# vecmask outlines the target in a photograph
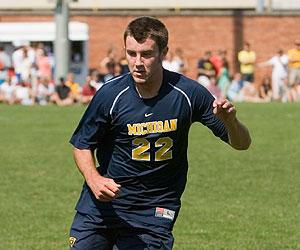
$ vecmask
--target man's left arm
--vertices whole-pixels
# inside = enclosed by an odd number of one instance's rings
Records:
[[[248,149],[251,143],[251,139],[250,134],[246,126],[244,125],[237,119],[236,114],[236,110],[233,104],[227,100],[226,99],[222,100],[215,100],[213,103],[213,112],[224,124],[227,130],[229,138],[229,142],[232,147],[238,150],[244,150]]]

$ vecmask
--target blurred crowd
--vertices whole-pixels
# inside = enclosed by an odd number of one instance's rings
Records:
[[[55,83],[54,74],[54,64],[53,55],[49,48],[45,47],[43,43],[39,43],[34,45],[23,45],[15,49],[11,56],[6,53],[3,47],[0,46],[0,103],[13,104],[32,105],[36,104],[40,105],[55,104],[61,106],[71,105],[76,103],[81,104],[88,104],[98,89],[106,82],[110,79],[118,75],[129,72],[125,58],[117,60],[113,49],[109,50],[106,57],[100,63],[98,69],[90,69],[88,74],[84,83],[75,82],[73,73],[69,72],[65,78],[61,77]]]
[[[89,70],[85,83],[78,83],[74,81],[74,74],[70,72],[65,78],[60,77],[58,82],[54,81],[54,59],[52,51],[42,43],[31,45],[27,44],[15,49],[11,55],[7,54],[4,48],[0,46],[0,103],[31,105],[37,104],[41,105],[54,104],[61,106],[76,104],[88,104],[98,89],[109,80],[114,77],[129,72],[126,58],[117,58],[114,48],[109,49],[106,55],[99,63],[99,67]],[[223,97],[235,102],[300,102],[300,40],[296,40],[293,48],[285,52],[280,49],[265,62],[257,62],[256,52],[251,49],[251,45],[247,42],[237,56],[240,67],[239,71],[234,73],[230,69],[226,50],[220,49],[214,52],[206,51],[197,62],[197,73],[196,80],[210,91],[215,98]],[[171,71],[185,74],[190,67],[182,49],[177,47],[174,51],[169,51],[163,62],[163,67]],[[256,81],[255,76],[255,68],[272,67],[272,73],[263,77],[262,81]]]
[[[237,57],[240,67],[239,72],[230,74],[228,61],[226,55],[226,50],[219,50],[214,54],[210,51],[206,51],[203,56],[198,61],[198,82],[206,87],[216,98],[223,97],[235,102],[269,102],[273,101],[280,102],[300,102],[300,40],[296,40],[292,49],[288,50],[286,55],[282,49],[278,49],[275,54],[266,61],[262,62],[257,62],[256,57],[256,53],[251,49],[251,45],[246,41],[242,50],[238,53]],[[272,73],[263,77],[261,81],[255,80],[255,69],[268,66],[272,68]]]

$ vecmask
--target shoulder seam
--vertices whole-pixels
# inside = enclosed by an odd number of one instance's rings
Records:
[[[110,83],[108,82],[112,82],[119,79],[124,77],[130,73],[126,73],[128,74],[121,75],[112,79],[109,80],[104,83],[105,84]]]
[[[126,88],[119,92],[120,93],[116,96],[110,109],[110,116],[112,116],[112,112],[115,105],[120,96],[129,89],[130,86],[127,86]]]
[[[183,95],[186,99],[189,105],[191,113],[190,117],[190,121],[192,124],[192,112],[193,114],[192,109],[191,101],[187,94],[181,89],[175,86],[168,82],[169,85],[173,88],[178,91],[182,94],[183,94]]]

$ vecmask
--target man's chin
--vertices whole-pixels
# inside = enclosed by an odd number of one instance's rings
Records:
[[[133,76],[134,81],[139,84],[142,84],[146,82],[146,79],[145,78],[137,77],[138,76]]]

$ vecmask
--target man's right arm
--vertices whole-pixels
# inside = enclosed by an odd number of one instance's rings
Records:
[[[117,195],[121,186],[119,184],[115,183],[113,179],[107,178],[100,175],[96,168],[94,155],[92,150],[86,149],[79,149],[74,147],[73,151],[73,155],[77,166],[80,171],[85,179],[87,184],[90,188],[96,198],[100,201],[104,202],[108,202],[114,199]]]

